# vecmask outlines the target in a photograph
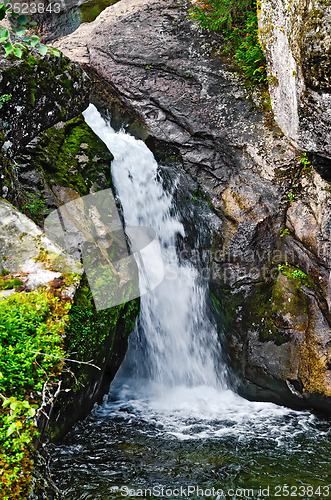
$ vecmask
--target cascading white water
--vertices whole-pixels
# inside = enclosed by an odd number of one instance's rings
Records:
[[[157,176],[157,164],[153,156],[144,143],[123,132],[115,133],[111,126],[103,120],[95,107],[91,105],[85,113],[85,120],[109,148],[115,158],[112,164],[112,179],[122,205],[126,224],[133,226],[148,226],[155,230],[161,247],[165,278],[161,284],[153,291],[141,297],[141,311],[139,321],[132,339],[127,357],[135,376],[143,377],[170,386],[182,385],[191,386],[204,385],[216,387],[224,384],[224,367],[215,367],[220,345],[215,327],[207,316],[206,293],[207,286],[199,276],[199,270],[194,268],[190,263],[180,263],[176,251],[176,239],[178,234],[184,235],[183,226],[172,208],[172,197],[165,192],[161,183]],[[140,275],[143,280],[144,269],[140,266]]]
[[[111,387],[111,399],[96,411],[98,415],[115,416],[121,414],[122,419],[129,405],[129,418],[146,419],[181,439],[205,437],[217,437],[231,434],[262,437],[271,435],[280,442],[288,436],[302,431],[313,416],[306,412],[297,412],[269,403],[250,402],[240,397],[227,387],[227,375],[225,366],[220,360],[220,345],[215,327],[208,313],[206,303],[207,284],[199,276],[199,271],[189,263],[181,263],[176,253],[176,239],[178,234],[184,235],[183,226],[176,215],[171,196],[165,192],[157,174],[157,163],[145,144],[124,132],[116,133],[91,104],[84,114],[86,121],[114,155],[112,166],[112,178],[122,204],[126,224],[132,226],[150,226],[156,231],[162,251],[165,278],[157,288],[141,297],[141,313],[134,332],[130,338],[127,356]],[[285,415],[293,415],[290,426],[279,425]],[[197,422],[203,422],[203,428],[192,426],[192,418]],[[144,280],[144,270],[139,268],[140,278]]]

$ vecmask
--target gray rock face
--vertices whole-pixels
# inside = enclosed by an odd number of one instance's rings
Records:
[[[330,247],[331,227],[329,186],[308,162],[300,161],[300,154],[254,103],[236,75],[219,59],[210,55],[218,41],[199,30],[187,17],[187,4],[177,0],[141,1],[123,0],[102,13],[93,24],[82,26],[74,33],[58,42],[58,47],[100,76],[104,89],[107,82],[127,108],[132,110],[148,130],[147,142],[154,151],[162,149],[180,158],[183,166],[199,184],[210,199],[219,218],[220,229],[214,233],[214,242],[210,250],[211,284],[221,315],[231,364],[241,378],[239,390],[247,396],[300,406],[316,406],[330,409],[331,386],[330,357]]]
[[[330,24],[331,6],[329,2],[321,0],[261,0],[259,14],[260,38],[267,58],[270,88],[270,96],[276,121],[286,136],[293,141],[296,146],[304,150],[316,153],[331,159],[331,98],[330,91],[331,59],[331,28]]]
[[[3,271],[20,278],[26,291],[45,286],[56,278],[60,278],[62,273],[75,273],[82,274],[83,272],[81,264],[76,262],[68,255],[64,255],[60,249],[53,244],[31,220],[17,210],[9,203],[0,198],[0,273]],[[53,265],[49,267],[47,260],[40,257],[46,252],[52,257]],[[66,296],[71,298],[73,290],[68,287],[66,291]],[[5,297],[7,293],[4,291],[0,291],[0,298]],[[10,290],[11,293],[15,290]]]

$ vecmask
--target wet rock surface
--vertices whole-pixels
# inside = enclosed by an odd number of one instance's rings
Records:
[[[217,306],[222,314],[230,362],[235,372],[240,375],[239,391],[249,397],[276,401],[294,406],[312,406],[330,410],[331,385],[330,352],[331,333],[330,328],[330,186],[301,155],[258,106],[257,94],[252,98],[230,66],[210,54],[220,41],[202,32],[187,17],[187,5],[184,1],[164,0],[159,2],[124,0],[107,9],[90,25],[83,24],[75,33],[58,41],[58,47],[97,75],[104,87],[110,85],[125,107],[133,112],[148,130],[148,143],[154,151],[165,150],[178,156],[185,170],[196,180],[218,216],[221,228],[215,232],[214,242],[210,250],[211,286]]]
[[[331,55],[330,21],[331,7],[329,3],[321,0],[288,0],[282,1],[263,0],[260,2],[259,19],[260,37],[267,58],[270,87],[270,95],[276,120],[284,133],[300,148],[316,153],[328,159],[328,170],[331,171],[331,98],[330,93]]]

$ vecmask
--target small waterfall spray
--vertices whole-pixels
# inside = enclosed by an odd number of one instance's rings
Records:
[[[123,208],[125,223],[131,226],[150,226],[156,231],[161,249],[165,276],[163,282],[154,290],[141,297],[141,314],[130,342],[125,364],[122,370],[127,369],[134,378],[140,378],[154,381],[166,386],[182,386],[192,387],[202,385],[214,387],[225,387],[225,368],[219,365],[218,360],[221,347],[215,326],[208,316],[206,300],[208,285],[199,275],[199,269],[195,268],[189,262],[180,263],[176,248],[177,234],[184,236],[184,228],[173,208],[171,195],[166,193],[157,175],[157,164],[152,154],[146,147],[144,143],[123,132],[116,133],[107,122],[103,120],[94,106],[92,104],[85,113],[85,119],[114,155],[115,159],[112,163],[112,178]],[[140,277],[144,279],[144,269],[138,262]]]

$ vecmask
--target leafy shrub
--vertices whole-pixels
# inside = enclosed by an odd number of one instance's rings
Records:
[[[3,47],[5,52],[4,57],[12,54],[16,57],[21,59],[24,51],[25,51],[29,48],[34,47],[44,56],[50,50],[55,56],[60,56],[60,52],[57,50],[44,45],[40,43],[41,41],[37,35],[29,35],[28,30],[35,27],[37,23],[31,21],[27,16],[19,14],[11,10],[11,5],[8,0],[2,0],[0,3],[0,22],[5,18],[9,19],[10,26],[9,28],[0,26],[0,43]],[[17,37],[21,38],[22,42],[14,41]]]
[[[5,500],[21,498],[25,498],[31,478],[32,463],[30,453],[37,431],[33,420],[36,410],[41,403],[43,389],[46,383],[50,386],[56,379],[62,364],[61,359],[64,355],[62,347],[62,337],[67,318],[67,313],[71,304],[61,302],[49,292],[42,290],[26,293],[16,293],[0,301],[0,479],[0,497]]]
[[[63,353],[61,346],[61,336],[64,326],[64,319],[59,320],[57,310],[59,302],[58,298],[45,291],[37,291],[28,293],[17,293],[0,302],[0,392],[16,396],[33,391],[41,391],[50,370],[54,368],[54,359],[43,356],[36,363],[36,351],[61,357]]]
[[[225,45],[222,49],[224,53],[228,52],[233,53],[235,59],[238,65],[244,72],[248,85],[255,85],[260,84],[267,85],[266,62],[263,51],[258,38],[258,27],[256,1],[246,0],[208,0],[208,3],[201,2],[193,7],[190,11],[190,16],[198,22],[200,26],[211,31],[220,31],[223,35]]]

